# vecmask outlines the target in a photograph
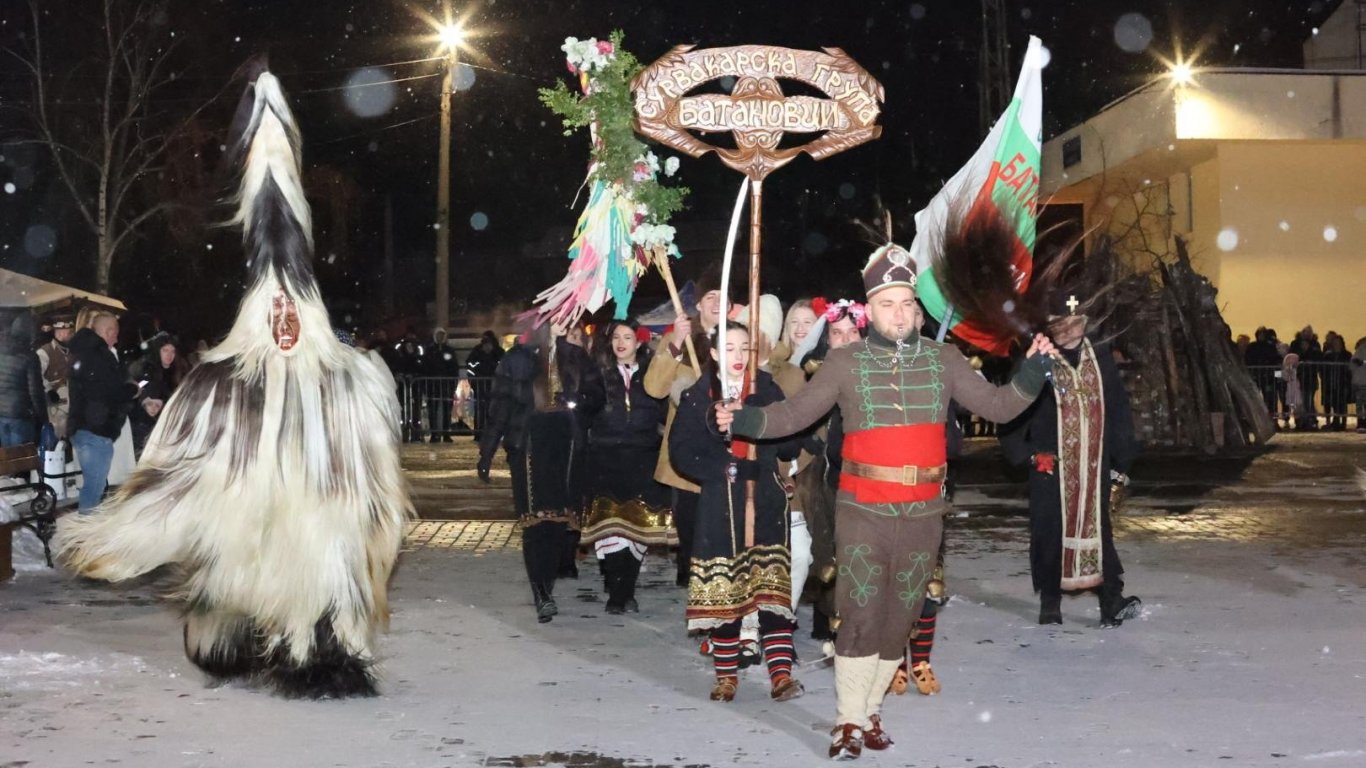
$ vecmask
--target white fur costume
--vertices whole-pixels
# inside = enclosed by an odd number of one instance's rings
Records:
[[[249,89],[237,119],[244,127],[235,149],[243,155],[236,223],[243,225],[250,284],[228,337],[193,370],[168,403],[130,480],[91,516],[64,518],[56,540],[64,562],[81,575],[113,581],[131,578],[172,562],[185,568],[185,650],[192,662],[214,676],[259,678],[286,696],[322,697],[375,694],[370,667],[375,629],[387,622],[386,588],[412,508],[399,460],[399,409],[391,379],[374,361],[335,339],[312,272],[311,216],[300,185],[299,135],[276,78],[263,71]],[[288,350],[275,339],[273,310],[285,295],[297,306],[297,340]]]

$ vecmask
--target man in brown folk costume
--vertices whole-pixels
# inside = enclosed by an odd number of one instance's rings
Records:
[[[788,436],[819,420],[838,404],[844,419],[843,463],[837,505],[836,545],[838,562],[837,605],[842,621],[837,638],[835,671],[838,714],[829,753],[833,759],[857,759],[864,747],[882,751],[893,744],[880,719],[881,703],[904,655],[907,639],[919,616],[940,543],[943,516],[948,507],[942,491],[946,459],[945,418],[950,398],[991,421],[1008,421],[1024,411],[1043,388],[1052,342],[1036,335],[1018,375],[1006,386],[994,387],[975,372],[956,348],[921,337],[914,327],[916,270],[908,252],[891,242],[874,252],[863,272],[873,329],[864,340],[832,352],[803,391],[794,397],[762,408],[717,405],[717,424],[740,436],[764,439]]]

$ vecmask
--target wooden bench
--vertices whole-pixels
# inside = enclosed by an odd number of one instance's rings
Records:
[[[50,541],[55,532],[58,507],[56,492],[44,482],[42,456],[36,444],[23,444],[18,446],[0,448],[0,476],[21,475],[25,482],[3,489],[7,491],[27,489],[35,492],[35,496],[29,503],[17,507],[19,514],[17,519],[0,525],[0,581],[7,580],[13,574],[11,547],[13,527],[22,526],[32,531],[42,543],[47,564],[52,567]],[[35,470],[38,474],[38,482],[32,482],[28,479]]]

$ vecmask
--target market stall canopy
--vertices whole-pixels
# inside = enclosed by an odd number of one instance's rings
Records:
[[[36,278],[6,269],[0,269],[0,307],[25,307],[38,311],[74,305],[78,303],[91,303],[122,311],[127,309],[123,302],[113,298]]]

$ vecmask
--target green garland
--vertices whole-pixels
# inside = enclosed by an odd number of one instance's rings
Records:
[[[629,84],[642,67],[635,56],[622,48],[623,32],[616,29],[610,38],[614,51],[605,65],[590,74],[591,92],[585,96],[569,88],[564,81],[558,81],[553,88],[539,88],[539,100],[553,112],[563,118],[566,137],[575,131],[595,124],[597,140],[591,151],[594,168],[592,177],[620,187],[622,193],[647,209],[646,223],[658,225],[667,224],[673,214],[684,208],[684,199],[690,193],[687,187],[661,185],[657,173],[641,174],[648,177],[637,180],[636,168],[649,149],[634,131],[634,103]]]

